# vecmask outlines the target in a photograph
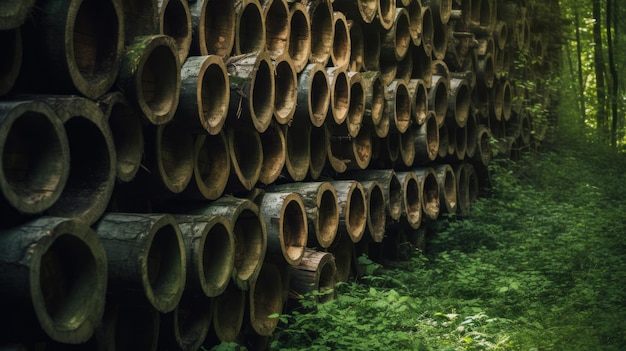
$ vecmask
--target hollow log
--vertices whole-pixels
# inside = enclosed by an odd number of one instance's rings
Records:
[[[437,60],[444,60],[448,46],[448,33],[447,24],[443,23],[440,16],[436,16],[433,12],[433,32],[432,51],[433,57]]]
[[[307,65],[298,78],[298,93],[296,111],[294,115],[294,119],[299,119],[305,121],[309,121],[314,127],[320,127],[325,121],[331,100],[330,93],[329,77],[326,71],[322,65],[317,63]]]
[[[420,79],[410,79],[407,84],[409,94],[411,103],[411,112],[412,122],[418,125],[422,125],[425,121],[428,110],[428,91],[425,84],[424,80]]]
[[[381,56],[379,64],[379,69],[382,81],[386,86],[390,84],[396,78],[398,71],[398,61],[394,59],[384,58],[386,57]]]
[[[2,339],[7,341],[16,339],[29,340],[40,339],[43,334],[58,342],[77,344],[87,341],[93,335],[95,326],[99,324],[104,312],[107,283],[107,257],[101,243],[92,229],[77,220],[53,217],[40,217],[34,220],[6,231],[0,232],[0,279],[3,283],[3,288],[0,292],[6,318],[0,322]]]
[[[386,217],[385,213],[386,205],[385,207],[386,202],[383,190],[381,184],[374,180],[370,180],[368,181],[360,181],[360,182],[365,190],[367,222],[366,223],[365,234],[375,242],[382,242],[385,234],[385,229]]]
[[[94,227],[106,252],[109,270],[109,281],[108,292],[118,300],[124,302],[139,301],[143,303],[147,302],[160,312],[164,313],[172,311],[179,302],[186,283],[186,252],[181,232],[175,220],[171,215],[147,214],[125,214],[107,213]]]
[[[181,208],[177,211],[193,215],[212,216],[225,216],[230,222],[235,240],[235,259],[232,277],[234,282],[239,289],[247,290],[251,282],[257,277],[266,253],[267,245],[267,233],[265,221],[260,216],[258,206],[250,200],[232,197],[222,197],[208,205],[188,208]]]
[[[479,192],[479,184],[477,175],[476,171],[474,167],[471,163],[465,162],[463,164],[466,169],[468,181],[468,195],[470,206],[475,202],[478,196]]]
[[[231,95],[230,99],[228,123],[239,128],[252,128],[260,133],[264,132],[268,127],[274,114],[275,98],[275,72],[269,54],[263,52],[243,55],[229,58],[225,65],[230,76],[230,85]]]
[[[455,148],[456,155],[457,159],[461,161],[465,159],[467,150],[467,129],[463,127],[460,127],[452,125],[454,126],[449,126],[450,130],[449,131],[450,135],[454,134]]]
[[[377,170],[369,169],[362,171],[358,171],[346,173],[343,177],[355,179],[364,183],[375,181],[381,186],[385,205],[386,213],[393,221],[398,221],[402,213],[402,204],[403,192],[402,185],[393,169],[387,169]]]
[[[449,98],[450,94],[449,81],[445,76],[437,75],[433,75],[431,85],[428,94],[428,108],[434,112],[435,119],[438,127],[443,123],[447,114]]]
[[[184,0],[158,0],[159,16],[159,33],[170,36],[175,40],[179,61],[181,64],[185,62],[190,49],[192,37],[192,24],[191,15],[188,2]]]
[[[279,124],[285,124],[291,122],[295,113],[298,93],[298,79],[295,64],[288,54],[285,53],[274,60],[275,83],[274,118]]]
[[[339,67],[330,67],[325,69],[328,75],[330,90],[330,96],[329,113],[332,117],[335,124],[340,125],[344,123],[347,117],[350,105],[351,98],[350,94],[351,90],[351,83],[345,68]]]
[[[467,120],[467,122],[464,128],[466,129],[466,157],[473,159],[476,153],[478,142],[479,142],[478,137],[479,132],[478,127],[478,123],[476,119],[476,114],[470,114]]]
[[[234,190],[242,190],[240,189],[250,190],[254,187],[259,179],[263,163],[263,153],[260,135],[257,131],[251,130],[238,130],[231,128],[227,131],[228,148],[231,161],[231,171],[230,178],[227,185],[227,189]]]
[[[174,118],[182,122],[201,133],[207,132],[211,135],[217,135],[222,129],[227,117],[230,97],[230,82],[226,67],[222,59],[214,54],[209,56],[190,56],[184,63],[181,70],[181,84],[179,102]]]
[[[452,214],[456,213],[457,207],[457,185],[453,168],[448,164],[441,164],[434,167],[440,191],[439,192],[440,212]]]
[[[373,160],[369,162],[377,169],[394,168],[400,156],[400,134],[396,129],[386,134],[385,138],[375,137],[372,138],[372,146]]]
[[[281,272],[276,264],[265,262],[262,267],[259,276],[251,285],[248,295],[250,323],[255,332],[261,336],[271,336],[279,321],[278,318],[269,317],[274,314],[281,314],[283,310],[282,281]]]
[[[11,1],[6,3],[3,7],[3,11],[0,15],[0,31],[5,30],[9,30],[17,28],[24,24],[29,14],[30,14],[35,3],[35,0],[23,0],[21,1]]]
[[[411,40],[414,46],[420,46],[422,41],[422,32],[423,28],[422,17],[423,19],[422,10],[422,5],[421,1],[412,0],[407,3],[397,4],[398,7],[402,6],[406,9],[409,19],[409,29]]]
[[[432,54],[435,36],[435,25],[433,17],[432,11],[429,6],[422,6],[422,26],[421,45],[422,49],[429,58],[432,57]]]
[[[466,163],[458,163],[460,164],[453,165],[453,167],[457,184],[457,211],[460,215],[467,216],[470,210],[469,183],[467,168],[463,165]]]
[[[214,297],[224,292],[232,275],[235,257],[235,241],[232,227],[229,221],[223,216],[185,215],[179,214],[174,217],[180,229],[185,246],[187,262],[186,267],[187,274],[185,291],[191,295],[198,294],[208,297]]]
[[[435,118],[433,111],[430,111],[427,116],[425,122],[418,129],[415,139],[415,163],[421,164],[422,163],[427,163],[435,160],[438,154],[439,148],[439,129],[437,126],[436,116]]]
[[[470,109],[471,101],[471,90],[469,85],[465,79],[451,78],[450,81],[450,95],[448,101],[447,115],[449,124],[455,124],[460,127],[464,127],[467,121]]]
[[[290,28],[288,49],[289,55],[293,61],[297,73],[300,73],[306,66],[311,55],[311,20],[309,16],[309,13],[306,8],[302,3],[297,2],[290,5],[290,13],[289,18]]]
[[[162,315],[159,332],[159,347],[167,348],[177,350],[198,350],[206,338],[210,328],[212,313],[212,301],[205,296],[195,294],[185,291],[177,307],[171,312]]]
[[[111,349],[118,350],[143,350],[156,351],[158,346],[160,323],[161,325],[161,313],[151,306],[143,304],[119,303],[107,303],[106,312],[102,322],[104,333],[105,344]]]
[[[363,83],[365,94],[365,101],[364,122],[368,121],[375,126],[379,124],[383,118],[383,115],[385,107],[385,87],[381,79],[379,71],[368,71],[362,73]]]
[[[310,248],[306,248],[301,263],[296,266],[291,266],[289,270],[290,293],[290,297],[297,299],[305,298],[305,295],[315,292],[320,293],[314,298],[319,302],[323,303],[334,299],[336,294],[334,290],[337,278],[336,276],[337,268],[334,255],[330,253],[318,251]]]
[[[338,202],[339,216],[339,230],[345,231],[352,242],[358,242],[363,236],[365,229],[367,220],[365,191],[360,182],[352,180],[336,180],[329,183],[336,189]]]
[[[344,162],[346,166],[346,170],[361,169],[366,169],[370,163],[372,156],[372,137],[370,128],[362,126],[357,137],[353,138],[350,137],[332,136],[330,140],[330,147],[333,156]]]
[[[289,265],[298,265],[302,259],[302,255],[307,244],[308,231],[306,211],[304,204],[300,196],[295,192],[266,192],[263,196],[259,207],[261,216],[264,218],[267,228],[267,246],[266,261],[270,260],[278,264],[286,261]]]
[[[284,53],[287,53],[287,46],[289,42],[289,32],[290,28],[289,21],[289,9],[285,0],[267,0],[262,3],[263,11],[263,16],[265,23],[265,36],[266,42],[265,51],[267,51],[272,59],[275,59]]]
[[[402,216],[412,228],[417,228],[420,226],[422,219],[422,208],[420,196],[420,187],[418,179],[414,172],[408,171],[404,172],[395,172],[398,180],[402,186]]]
[[[444,24],[447,24],[450,18],[452,9],[452,0],[425,0],[423,4],[425,6],[430,6],[433,12],[433,16],[438,16],[439,20]]]
[[[8,30],[0,30],[0,42],[4,43],[5,51],[2,56],[3,68],[0,72],[0,96],[5,95],[11,91],[16,83],[22,67],[23,55],[23,46],[22,31],[20,27]],[[2,18],[0,18],[0,22],[2,22]]]
[[[493,34],[494,41],[499,50],[504,50],[506,45],[507,45],[509,33],[507,23],[503,21],[497,21],[497,22],[494,29]]]
[[[333,8],[344,13],[349,19],[355,20],[361,22],[365,24],[370,24],[375,18],[377,14],[379,4],[379,0],[359,0],[355,1],[351,0],[335,0],[333,3]]]
[[[382,45],[379,32],[375,29],[370,26],[362,26],[363,37],[369,40],[364,40],[363,55],[363,66],[366,71],[380,71],[381,45]]]
[[[412,126],[407,129],[406,133],[399,134],[399,151],[400,159],[402,163],[399,168],[407,167],[411,167],[415,163],[416,151],[416,136],[418,132],[418,128]]]
[[[386,87],[385,96],[385,102],[386,118],[388,118],[391,126],[395,128],[400,133],[405,133],[411,123],[411,100],[408,88],[406,82],[402,80],[394,80]]]
[[[438,217],[440,212],[440,191],[436,173],[432,167],[427,167],[423,168],[417,168],[412,170],[417,176],[420,187],[420,196],[423,214],[425,215],[425,218],[431,221],[435,221]]]
[[[262,8],[259,0],[239,0],[235,2],[235,35],[233,47],[233,56],[252,53],[264,50],[266,43],[266,34],[265,21]]]
[[[355,244],[345,232],[342,232],[337,235],[332,245],[328,248],[328,252],[334,256],[336,269],[335,278],[337,282],[347,282],[353,274],[353,263],[355,260]]]
[[[51,97],[42,99],[55,110],[59,117],[63,121],[69,144],[70,163],[68,179],[59,199],[49,208],[48,213],[54,216],[76,218],[81,220],[89,225],[93,224],[104,212],[109,201],[114,187],[117,161],[114,144],[110,128],[102,112],[96,103],[80,97]]]
[[[310,127],[310,136],[309,140],[310,144],[310,154],[309,175],[311,179],[316,180],[321,176],[325,168],[328,155],[328,151],[330,148],[330,132],[326,124],[319,127]]]
[[[263,160],[259,177],[259,182],[263,184],[268,185],[272,183],[278,179],[285,164],[287,151],[286,141],[283,129],[277,123],[272,123],[268,129],[263,133],[260,134],[261,144],[263,155]]]
[[[484,125],[478,125],[477,148],[477,152],[474,157],[484,166],[488,166],[492,156],[491,145],[491,133],[488,127]]]
[[[311,35],[311,55],[309,59],[309,63],[316,63],[324,66],[328,63],[333,44],[334,30],[333,10],[331,2],[328,0],[321,0],[319,1],[312,1],[308,3],[307,8],[310,17]]]
[[[70,146],[66,132],[56,112],[42,101],[33,101],[0,102],[0,154],[4,155],[0,161],[0,189],[2,196],[0,200],[0,207],[7,212],[5,218],[10,219],[9,214],[15,211],[25,214],[34,214],[41,213],[51,207],[61,196],[70,173]]]
[[[432,79],[432,59],[430,55],[425,52],[423,45],[418,46],[414,46],[412,50],[414,65],[412,75],[412,79],[422,79],[427,88],[431,87]]]
[[[413,57],[411,48],[409,50],[402,60],[398,61],[396,70],[396,74],[395,79],[403,80],[408,83],[412,76],[414,67]]]
[[[333,45],[330,54],[329,64],[332,66],[347,69],[350,62],[351,42],[349,25],[345,15],[341,12],[333,12],[333,22],[334,34]]]
[[[396,0],[378,0],[377,14],[378,22],[374,22],[383,30],[386,31],[390,30],[394,23],[396,4]]]
[[[448,155],[448,146],[450,137],[448,134],[448,128],[445,122],[442,126],[438,128],[439,138],[439,144],[438,148],[437,157],[440,159],[445,159]]]
[[[311,149],[310,140],[312,127],[306,123],[297,123],[295,122],[291,125],[284,125],[284,130],[286,146],[286,154],[284,170],[284,175],[294,181],[301,181],[305,179],[309,170],[311,161]]]
[[[488,88],[492,88],[494,84],[495,78],[495,74],[494,57],[490,54],[486,54],[482,59],[478,58],[478,64],[476,73],[479,84],[481,84]]]
[[[45,77],[43,81],[45,92],[65,94],[77,92],[90,99],[96,99],[108,91],[114,84],[120,68],[120,57],[124,43],[122,1],[107,1],[85,2],[73,0],[62,0],[64,1],[46,2],[38,7],[38,20],[36,24],[38,56],[46,59],[39,62],[45,69]]]
[[[192,41],[190,54],[196,56],[217,55],[225,58],[229,56],[234,45],[235,31],[235,6],[234,1],[228,0],[198,0],[189,4],[192,22]]]
[[[181,72],[174,40],[170,36],[160,35],[136,37],[126,48],[121,63],[120,71],[117,83],[118,88],[125,93],[129,100],[134,102],[137,108],[150,123],[158,125],[167,123],[172,119],[179,103],[179,95],[181,84]]]
[[[119,181],[124,182],[130,182],[134,178],[138,171],[144,154],[144,137],[140,117],[125,96],[120,92],[112,92],[101,97],[98,101],[99,106],[103,110],[105,120],[107,120],[110,128],[115,148],[117,158],[116,167],[116,176]]]
[[[353,20],[348,20],[347,23],[348,23],[350,42],[350,58],[348,68],[348,72],[360,72],[364,70],[365,40],[363,30],[361,25],[357,22]]]
[[[227,138],[223,131],[216,135],[197,135],[194,142],[193,161],[193,173],[192,178],[187,186],[181,195],[181,198],[199,200],[215,200],[222,195],[227,185],[229,179],[231,164]]]
[[[361,128],[365,111],[366,101],[366,96],[363,78],[359,72],[348,72],[349,83],[350,87],[350,100],[346,119],[343,124],[348,135],[352,137],[357,137]],[[342,128],[340,124],[337,128]]]
[[[242,290],[234,283],[229,284],[225,292],[214,298],[212,310],[213,311],[212,326],[217,338],[222,342],[234,342],[240,332],[243,322],[246,305],[246,292]]]
[[[394,17],[391,28],[381,34],[381,59],[398,61],[402,60],[409,50],[409,46],[412,42],[411,37],[408,11],[404,8],[399,7],[394,9]]]
[[[276,186],[275,190],[280,192],[291,191],[296,192],[300,195],[305,208],[307,218],[308,230],[308,238],[307,242],[309,247],[313,247],[328,248],[334,241],[339,223],[339,210],[336,190],[331,183],[325,182],[302,182],[298,183],[289,183]]]
[[[119,2],[123,4],[124,34],[126,45],[130,44],[136,37],[154,35],[159,33],[159,17],[158,0],[125,0]]]

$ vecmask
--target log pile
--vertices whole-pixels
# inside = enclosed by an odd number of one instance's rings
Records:
[[[332,298],[334,284],[360,274],[356,259],[361,253],[380,260],[403,258],[405,248],[424,248],[424,223],[436,220],[440,213],[467,215],[482,186],[489,183],[487,166],[493,157],[509,157],[538,146],[546,134],[547,122],[534,116],[531,103],[551,103],[536,74],[559,64],[553,44],[533,29],[533,10],[526,0],[300,0],[123,0],[7,1],[0,16],[1,59],[0,82],[0,270],[0,297],[5,311],[0,330],[0,345],[21,343],[26,349],[55,349],[71,343],[86,349],[196,349],[230,341],[261,349],[279,321],[270,317],[316,289],[322,302]],[[534,63],[517,67],[522,57]]]

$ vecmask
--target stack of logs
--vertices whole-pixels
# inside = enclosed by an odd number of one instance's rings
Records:
[[[88,350],[117,350],[196,349],[234,340],[255,350],[265,346],[287,305],[315,290],[320,301],[332,300],[334,284],[360,274],[355,259],[364,253],[375,259],[397,259],[424,244],[425,222],[436,220],[441,212],[467,214],[481,187],[489,182],[487,166],[493,156],[509,157],[540,142],[546,128],[526,107],[547,95],[528,88],[529,69],[514,69],[517,57],[531,57],[543,69],[550,69],[549,47],[532,28],[532,8],[523,0],[298,0],[37,0],[13,0],[0,3],[0,38],[2,45],[0,79],[0,300],[4,310],[0,325],[0,348],[50,350],[81,347]]]

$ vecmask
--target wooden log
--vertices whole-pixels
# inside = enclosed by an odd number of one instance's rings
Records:
[[[414,46],[420,46],[422,41],[422,35],[423,25],[422,21],[423,17],[422,12],[422,5],[421,1],[413,1],[404,2],[400,4],[395,4],[399,7],[404,7],[407,11],[409,19],[409,29],[411,40]]]
[[[422,49],[429,58],[432,57],[432,54],[434,42],[435,26],[432,11],[429,6],[422,6],[422,26],[421,45]]]
[[[385,96],[385,104],[386,116],[382,117],[388,119],[391,127],[395,128],[401,134],[407,131],[411,121],[411,100],[408,88],[406,82],[402,80],[394,80],[386,87]]]
[[[476,153],[478,142],[478,136],[479,132],[477,119],[475,114],[470,114],[467,120],[467,122],[464,128],[466,129],[466,157],[472,159],[474,158]]]
[[[44,216],[22,225],[0,233],[0,280],[4,283],[0,294],[6,317],[0,323],[1,328],[0,335],[3,340],[36,340],[45,335],[55,341],[75,344],[85,342],[93,335],[95,327],[103,316],[107,283],[107,260],[105,251],[93,230],[79,221],[71,219]]]
[[[365,93],[365,100],[364,123],[370,123],[375,126],[382,122],[385,105],[385,87],[381,79],[379,71],[366,71],[361,74]]]
[[[164,313],[172,311],[179,302],[186,283],[186,255],[184,243],[180,229],[175,219],[171,215],[147,214],[125,214],[107,213],[94,227],[106,252],[109,270],[109,279],[108,292],[118,300],[124,302],[138,301],[143,304],[147,302],[157,310]]]
[[[428,92],[428,102],[429,110],[433,111],[437,126],[441,126],[445,119],[447,114],[449,98],[450,96],[449,80],[447,77],[439,75],[433,75],[432,79],[431,86]]]
[[[488,127],[482,124],[478,126],[478,134],[477,151],[475,157],[483,166],[487,167],[492,157],[491,144],[491,133]]]
[[[449,131],[450,135],[454,134],[455,148],[456,158],[461,161],[465,159],[467,150],[467,129],[463,127],[455,126],[449,126],[450,130]]]
[[[205,296],[191,293],[185,290],[177,307],[171,312],[162,315],[159,332],[159,347],[167,348],[177,350],[195,350],[199,349],[208,334],[211,322],[212,312],[212,301]]]
[[[328,248],[328,252],[334,256],[336,269],[335,278],[337,282],[347,282],[353,274],[353,266],[355,259],[355,244],[345,232],[341,232],[335,239],[332,245]]]
[[[228,286],[225,292],[213,299],[213,305],[212,309],[213,313],[212,323],[212,327],[216,335],[220,342],[234,342],[240,332],[243,322],[246,305],[246,292],[242,290],[232,281]]]
[[[350,105],[351,98],[350,93],[351,92],[350,81],[345,68],[339,67],[330,67],[325,69],[328,75],[330,90],[330,96],[329,113],[332,117],[335,124],[340,125],[344,123],[347,117]]]
[[[43,100],[55,110],[62,122],[63,121],[69,144],[70,163],[68,179],[59,199],[49,208],[48,213],[54,216],[76,218],[90,225],[94,223],[104,212],[111,196],[115,180],[117,158],[110,128],[102,112],[96,103],[80,97],[42,97]]]
[[[56,112],[42,101],[32,101],[0,102],[0,154],[4,155],[0,161],[0,206],[6,213],[6,221],[12,223],[10,213],[36,214],[41,213],[49,208],[60,198],[70,173],[70,148],[66,132]]]
[[[330,253],[307,248],[304,253],[303,258],[300,264],[296,266],[291,266],[288,272],[290,285],[290,297],[296,299],[303,299],[308,294],[316,292],[315,300],[322,303],[333,300],[336,294],[334,290],[337,278],[336,276],[337,268],[334,255]]]
[[[350,101],[345,122],[336,127],[342,130],[344,135],[349,135],[352,137],[357,137],[362,126],[365,111],[366,101],[366,96],[364,82],[361,73],[357,72],[348,72],[349,83],[350,87]]]
[[[265,221],[267,228],[267,248],[266,259],[278,264],[285,262],[291,265],[298,265],[302,259],[302,255],[307,244],[308,230],[306,212],[304,204],[300,196],[295,192],[266,192],[262,197],[259,208],[261,215]]]
[[[267,51],[272,59],[275,59],[279,56],[287,52],[287,46],[289,42],[289,31],[290,27],[289,22],[289,9],[285,0],[266,0],[262,5],[265,24],[265,32],[266,44],[265,51]]]
[[[374,180],[369,181],[360,181],[360,182],[365,190],[367,222],[364,235],[368,236],[370,238],[375,242],[382,242],[385,234],[386,214],[385,215],[386,202],[383,190],[381,184]]]
[[[29,14],[30,14],[35,3],[35,0],[26,0],[22,1],[12,1],[8,2],[3,6],[3,10],[0,16],[0,31],[16,29],[17,28],[24,24]]]
[[[133,42],[136,37],[155,35],[159,33],[159,17],[158,0],[126,0],[120,2],[123,6],[124,31],[125,43],[127,45]]]
[[[310,154],[309,175],[312,180],[317,180],[322,174],[325,168],[328,155],[328,151],[330,147],[330,132],[325,124],[320,127],[310,127],[310,136],[309,140],[310,144]]]
[[[448,41],[448,47],[446,52],[445,59],[449,66],[455,70],[461,70],[466,66],[471,54],[475,41],[474,34],[468,31],[468,29],[465,23],[461,21],[453,21],[453,25],[449,25],[449,32],[450,37]]]
[[[348,20],[347,23],[348,23],[350,42],[350,58],[348,68],[348,72],[361,72],[364,68],[365,43],[365,39],[362,27],[359,23],[353,20]]]
[[[311,161],[311,149],[310,140],[312,127],[306,123],[297,123],[295,122],[291,125],[287,125],[283,126],[284,130],[286,146],[286,154],[285,163],[283,171],[283,175],[287,178],[297,182],[305,179],[309,170]]]
[[[268,129],[263,133],[260,134],[261,146],[263,153],[263,160],[259,177],[259,182],[263,184],[268,185],[272,183],[278,179],[285,164],[287,151],[286,139],[282,128],[276,123],[272,123]]]
[[[350,62],[351,46],[350,29],[345,15],[341,12],[333,12],[333,20],[334,34],[333,45],[330,54],[329,64],[332,66],[347,69]]]
[[[230,96],[230,79],[225,65],[221,57],[214,55],[206,56],[190,56],[184,63],[181,69],[181,84],[179,102],[174,118],[181,121],[199,133],[207,133],[211,135],[216,135],[220,133],[227,118]]]
[[[181,84],[181,73],[175,43],[171,37],[163,35],[137,37],[126,48],[123,56],[118,79],[116,84],[149,122],[158,125],[167,123],[172,119],[179,103],[179,95]]]
[[[465,163],[459,163],[452,166],[454,170],[456,182],[457,182],[457,213],[463,216],[469,215],[470,208],[469,185],[469,181],[467,172],[467,168],[465,167]]]
[[[495,74],[494,59],[491,54],[486,54],[481,60],[479,57],[477,70],[476,72],[478,83],[483,85],[488,88],[492,88],[494,84],[495,78]]]
[[[373,168],[380,169],[394,168],[399,161],[397,160],[400,156],[400,134],[397,130],[393,130],[387,134],[383,139],[375,135],[372,139],[372,156],[373,160],[369,161]]]
[[[433,57],[437,60],[444,60],[448,46],[448,35],[447,24],[443,23],[440,16],[433,15],[433,32],[432,51]]]
[[[431,167],[426,167],[422,168],[416,168],[412,170],[417,176],[420,187],[420,196],[423,214],[427,220],[434,221],[438,218],[440,211],[440,189],[435,170]]]
[[[425,0],[423,4],[425,6],[430,6],[433,12],[433,16],[437,16],[442,24],[447,24],[450,18],[452,9],[452,5],[453,1],[451,0]]]
[[[285,124],[291,122],[295,113],[298,91],[297,92],[298,80],[295,64],[287,53],[277,57],[278,58],[274,61],[275,83],[274,118],[279,124]]]
[[[289,191],[297,192],[301,197],[306,212],[308,228],[308,237],[307,242],[309,247],[313,247],[328,248],[334,240],[336,235],[339,222],[339,210],[336,190],[331,183],[325,182],[303,182],[299,183],[289,183],[278,185],[273,190],[282,192]]]
[[[2,55],[3,68],[0,72],[0,96],[6,95],[8,93],[12,90],[18,79],[22,65],[23,57],[23,50],[22,31],[19,27],[17,28],[4,30],[0,30],[0,40],[4,45],[6,50]],[[3,21],[0,17],[0,23]]]
[[[293,61],[297,73],[300,73],[306,66],[311,55],[311,22],[308,11],[302,3],[297,2],[290,5],[290,13],[289,17],[290,29],[288,49],[289,55]]]
[[[409,27],[409,16],[408,11],[404,8],[399,7],[394,9],[394,16],[391,28],[381,34],[381,59],[398,61],[402,60],[407,53],[411,42],[411,35]]]
[[[176,214],[174,217],[180,229],[185,246],[187,260],[186,267],[187,274],[185,291],[190,295],[202,295],[208,297],[214,297],[224,292],[232,275],[235,257],[235,241],[231,224],[225,217],[217,215],[212,216]]]
[[[411,78],[413,74],[414,65],[412,51],[410,48],[407,53],[402,60],[398,61],[397,66],[395,79],[399,79],[404,81],[408,83]]]
[[[407,87],[409,92],[411,104],[411,118],[412,122],[418,125],[422,125],[425,121],[428,110],[428,90],[425,83],[423,79],[412,79],[407,82]]]
[[[435,160],[438,154],[439,148],[439,129],[437,126],[436,118],[432,111],[427,115],[426,121],[420,126],[415,137],[415,146],[416,150],[415,163],[420,164],[427,163]]]
[[[199,0],[189,4],[192,21],[192,41],[190,54],[196,56],[217,55],[225,58],[229,56],[234,45],[235,31],[235,5],[233,1],[227,0]]]
[[[310,17],[311,33],[311,55],[309,59],[309,63],[316,63],[324,66],[328,63],[333,44],[334,30],[334,25],[332,3],[328,0],[321,0],[319,1],[312,1],[308,3],[307,8]]]
[[[398,70],[398,60],[386,58],[381,55],[379,66],[380,75],[383,82],[385,86],[389,85],[396,77]]]
[[[432,83],[432,59],[430,55],[424,49],[424,45],[414,46],[412,50],[413,56],[414,65],[412,75],[412,79],[422,79],[426,87],[430,87]]]
[[[447,115],[447,124],[455,124],[460,127],[464,127],[467,121],[469,115],[471,102],[471,90],[469,84],[465,79],[451,78],[450,81],[450,93],[448,101]]]
[[[103,111],[105,120],[107,120],[110,128],[115,148],[117,158],[116,169],[116,176],[119,181],[124,182],[130,182],[134,178],[138,171],[144,154],[144,137],[141,122],[141,118],[126,97],[120,92],[112,92],[103,96],[98,100],[98,104]]]
[[[438,128],[439,138],[439,143],[437,155],[437,158],[441,159],[445,159],[448,155],[448,149],[450,136],[448,134],[448,128],[445,122],[442,126]]]
[[[262,134],[268,127],[274,114],[275,98],[275,72],[269,54],[263,52],[243,55],[229,58],[226,63],[227,71],[230,76],[230,88],[231,92],[228,123],[234,127],[241,128],[252,128]]]
[[[364,40],[364,45],[363,66],[366,71],[380,71],[381,45],[381,39],[378,30],[370,26],[362,26],[363,36],[369,40]]]
[[[436,165],[434,169],[436,173],[437,181],[440,189],[439,193],[440,213],[447,213],[452,214],[456,213],[457,207],[457,185],[454,171],[451,165],[447,164]]]
[[[372,140],[371,129],[365,126],[360,129],[358,136],[354,138],[349,137],[333,136],[330,139],[330,147],[333,156],[341,160],[346,166],[346,170],[363,169],[367,168],[372,158]]]
[[[192,206],[188,208],[179,208],[176,212],[196,215],[211,216],[223,216],[228,219],[233,229],[233,234],[235,238],[235,259],[232,277],[234,282],[240,289],[247,290],[251,282],[258,276],[267,248],[267,236],[266,223],[260,216],[258,206],[250,200],[232,197],[222,197],[208,205]]]
[[[418,179],[414,172],[408,171],[404,172],[396,172],[398,180],[402,186],[402,216],[412,228],[417,228],[420,226],[422,219],[422,208],[420,196],[420,190]]]
[[[377,14],[379,4],[379,0],[360,0],[356,1],[348,0],[335,0],[333,3],[333,7],[335,10],[343,12],[348,18],[366,24],[372,23],[375,18]]]
[[[365,229],[367,220],[365,191],[360,182],[352,180],[336,180],[329,183],[336,189],[338,202],[339,216],[339,230],[345,231],[352,242],[358,242],[363,236]]]
[[[261,336],[271,336],[274,330],[278,326],[279,318],[269,317],[275,314],[281,314],[283,310],[282,281],[281,273],[276,264],[265,262],[258,277],[252,284],[248,293],[249,311],[250,324],[256,333]]]
[[[416,136],[419,130],[417,127],[412,126],[407,129],[406,133],[399,134],[399,159],[403,162],[397,167],[400,168],[410,167],[415,163],[416,151]]]
[[[230,178],[227,185],[227,189],[237,191],[242,189],[251,190],[256,184],[259,179],[263,163],[263,153],[260,135],[257,131],[251,130],[238,130],[231,127],[227,132],[228,148],[231,161],[231,170]]]
[[[190,49],[192,37],[192,24],[191,15],[188,2],[183,0],[158,0],[159,14],[159,33],[167,35],[175,39],[179,61],[181,64],[185,62]]]
[[[468,162],[464,162],[464,166],[466,169],[468,180],[468,194],[470,206],[475,202],[478,196],[479,192],[479,183],[477,175],[475,168],[472,164]]]
[[[231,160],[229,152],[227,137],[223,131],[216,135],[196,135],[193,148],[193,174],[191,179],[187,186],[179,196],[184,199],[205,200],[215,200],[222,195],[228,183],[231,167]]]
[[[375,181],[381,186],[385,205],[385,213],[393,221],[398,221],[402,213],[402,200],[403,194],[402,185],[393,169],[384,169],[378,170],[368,169],[363,171],[359,171],[349,172],[341,176],[347,179],[355,179],[365,184],[368,182]]]
[[[102,321],[105,343],[109,348],[117,350],[129,349],[157,351],[159,338],[159,332],[161,321],[161,314],[150,305],[111,302],[107,304],[106,312]]]
[[[239,0],[235,2],[235,35],[233,47],[233,56],[262,51],[266,45],[266,25],[261,4],[259,0]]]
[[[309,121],[314,127],[320,127],[325,121],[331,100],[330,93],[330,88],[328,74],[322,65],[318,63],[313,63],[307,65],[298,78],[298,94],[295,114],[293,119],[298,119],[302,121]]]
[[[380,27],[384,31],[390,30],[393,25],[396,6],[396,0],[378,0],[378,4],[376,16],[377,16],[378,20],[376,23],[378,27]]]

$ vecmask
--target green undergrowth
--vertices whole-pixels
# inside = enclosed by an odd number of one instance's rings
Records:
[[[336,300],[316,305],[312,296],[302,299],[303,308],[278,316],[282,321],[272,337],[271,348],[278,350],[609,350],[626,350],[626,211],[626,158],[597,146],[565,140],[552,149],[514,162],[494,159],[491,166],[493,185],[487,194],[475,201],[468,217],[444,216],[429,226],[428,244],[424,253],[417,253],[405,261],[381,265],[361,256],[360,261],[370,274],[351,282],[338,285]]]

